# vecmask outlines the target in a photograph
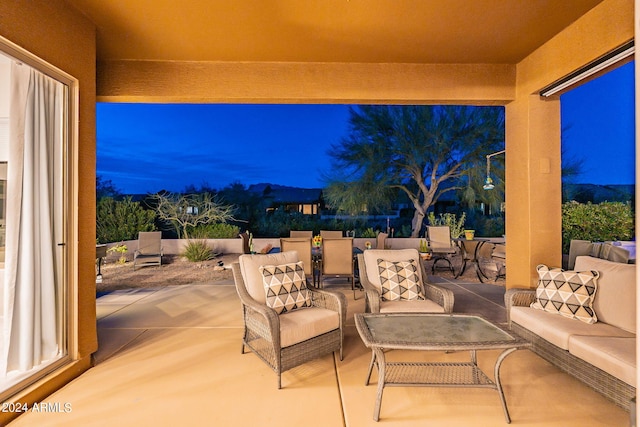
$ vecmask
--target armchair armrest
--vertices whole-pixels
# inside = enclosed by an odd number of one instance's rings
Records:
[[[325,308],[339,313],[340,317],[340,323],[341,329],[346,323],[347,299],[343,293],[309,287],[311,294],[312,304],[313,306]]]
[[[427,282],[427,275],[424,263],[420,262],[420,268],[422,269],[423,285],[426,298],[435,302],[444,308],[445,313],[452,313],[454,304],[454,293],[450,290]]]
[[[232,270],[235,282],[243,284],[240,286],[235,286],[243,308],[244,321],[247,328],[264,339],[273,344],[276,348],[280,348],[280,320],[278,315],[275,310],[253,299],[247,291],[244,285],[244,280],[241,273],[239,263],[232,263]]]
[[[443,307],[446,313],[453,313],[454,295],[452,291],[448,289],[440,287],[430,283],[424,282],[424,288],[425,296],[426,298],[435,302],[439,305]]]
[[[366,271],[366,267],[363,254],[357,254],[359,274],[360,283],[362,284],[365,295],[365,311],[372,313],[380,313],[380,303],[381,295],[377,288],[369,281],[367,275]]]
[[[504,298],[508,325],[511,326],[510,311],[511,307],[516,306],[528,306],[535,301],[536,297],[536,289],[529,289],[511,288],[506,291]]]

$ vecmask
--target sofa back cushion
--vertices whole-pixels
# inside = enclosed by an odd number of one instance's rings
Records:
[[[599,321],[607,323],[632,333],[636,333],[636,266],[632,264],[624,264],[587,256],[577,256],[574,270],[580,271],[595,270],[599,272],[598,287],[593,306]]]

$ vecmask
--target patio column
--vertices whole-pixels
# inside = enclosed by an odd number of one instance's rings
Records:
[[[506,197],[507,279],[506,287],[535,287],[537,280],[536,266],[541,263],[560,268],[562,259],[561,248],[561,186],[560,103],[559,98],[542,100],[537,94],[520,96],[506,107]]]

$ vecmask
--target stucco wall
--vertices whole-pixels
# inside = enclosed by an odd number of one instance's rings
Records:
[[[72,338],[71,355],[76,361],[24,392],[20,398],[23,402],[41,399],[89,367],[91,354],[97,349],[95,302],[95,108],[95,82],[96,66],[95,27],[82,15],[61,0],[0,1],[0,36],[26,50],[79,80],[79,91],[78,166],[77,187],[81,190],[78,197],[77,213],[79,217],[77,226],[69,223],[78,238],[77,262],[78,287],[72,293],[77,310],[70,313],[75,330],[71,332]],[[4,424],[5,417],[12,414],[0,413],[0,424]]]
[[[534,287],[537,280],[536,265],[543,263],[555,266],[561,266],[561,215],[560,108],[559,95],[545,101],[536,94],[540,89],[634,38],[634,0],[606,0],[519,63],[517,67],[516,100],[506,106],[506,222],[507,250],[507,287]]]

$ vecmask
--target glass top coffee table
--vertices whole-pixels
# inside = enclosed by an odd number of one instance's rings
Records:
[[[510,418],[500,380],[499,371],[503,360],[515,350],[530,346],[527,341],[516,336],[479,316],[458,314],[426,314],[400,313],[388,314],[358,313],[354,315],[358,332],[365,345],[373,351],[366,381],[368,386],[374,365],[378,368],[378,388],[374,411],[374,420],[378,422],[384,386],[429,386],[482,387],[498,390],[506,421],[510,424]],[[470,362],[432,363],[404,362],[386,362],[384,351],[397,349],[423,351],[471,351]],[[496,361],[494,369],[495,383],[477,366],[476,350],[494,350],[503,349]]]

